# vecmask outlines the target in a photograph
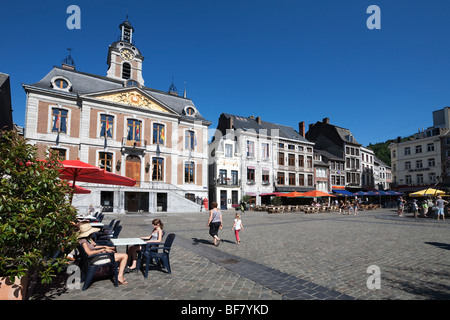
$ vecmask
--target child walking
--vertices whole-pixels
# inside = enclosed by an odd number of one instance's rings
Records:
[[[237,244],[240,244],[239,232],[242,230],[243,230],[243,225],[240,214],[238,213],[236,213],[234,221],[234,224],[232,228],[235,232],[235,236],[236,238]]]

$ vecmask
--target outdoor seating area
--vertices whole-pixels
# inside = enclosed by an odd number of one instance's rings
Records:
[[[282,192],[264,194],[264,196],[272,196],[281,197],[283,204],[278,201],[278,205],[273,204],[271,205],[263,204],[252,207],[252,210],[256,211],[272,213],[280,213],[293,212],[309,214],[313,213],[336,212],[341,212],[347,210],[350,203],[354,206],[354,202],[358,197],[358,211],[373,210],[381,209],[381,197],[403,195],[403,193],[392,191],[371,191],[367,192],[361,191],[353,193],[341,190],[333,190],[333,194],[323,192],[316,190],[303,193],[299,192],[281,193]],[[341,204],[338,204],[337,197],[345,198],[344,203],[345,208],[339,208]],[[321,198],[325,200],[311,201],[306,199],[317,199]],[[307,205],[303,204],[308,201]],[[432,192],[436,193],[433,189]],[[363,201],[360,200],[364,197]]]
[[[171,270],[169,256],[172,245],[175,238],[175,234],[171,233],[164,240],[165,232],[163,233],[161,242],[153,242],[149,243],[143,240],[139,237],[131,238],[118,238],[122,228],[119,220],[112,219],[109,224],[99,228],[91,236],[97,245],[114,248],[114,252],[93,254],[89,255],[80,243],[76,248],[74,263],[80,267],[81,273],[81,280],[83,283],[82,291],[86,290],[95,280],[111,279],[116,287],[118,286],[118,276],[119,262],[114,260],[114,254],[119,252],[118,247],[123,247],[127,253],[130,246],[139,246],[137,268],[130,271],[141,272],[144,278],[149,278],[149,270],[154,270],[164,271],[170,274]],[[96,224],[95,222],[91,223],[87,220],[82,220],[81,223]],[[125,272],[130,272],[128,266]]]
[[[307,205],[282,205],[278,206],[272,205],[262,205],[258,206],[255,206],[254,211],[259,211],[271,213],[276,213],[295,212],[299,213],[303,212],[306,214],[314,213],[335,212],[339,212],[339,207],[336,205],[315,206]],[[376,210],[381,208],[381,204],[360,204],[358,209],[362,211],[367,210]]]
[[[255,206],[255,211],[266,211],[269,213],[279,213],[292,212],[301,213],[303,212],[307,214],[311,213],[330,212],[334,212],[339,211],[338,206],[333,205],[329,206],[321,206],[299,205],[282,205],[278,206],[270,205]]]
[[[77,218],[80,231],[78,238],[80,242],[75,251],[75,262],[80,268],[82,281],[84,281],[83,290],[87,289],[96,277],[112,277],[115,286],[128,283],[122,278],[125,270],[129,271],[128,265],[129,261],[129,249],[132,245],[138,253],[139,264],[135,271],[142,271],[144,278],[148,277],[150,264],[154,264],[156,268],[160,270],[164,269],[171,274],[169,255],[175,234],[169,234],[167,238],[163,243],[164,233],[160,242],[151,242],[150,246],[141,237],[129,238],[118,238],[122,230],[121,220],[112,219],[107,226],[103,222],[105,215],[101,212],[95,211],[91,204],[88,214],[80,214]],[[71,181],[70,203],[74,193],[89,193],[89,189],[77,189],[76,181],[127,186],[134,186],[136,181],[130,178],[111,173],[78,160],[61,160],[60,178]],[[125,246],[125,254],[116,248]],[[145,259],[144,263],[140,262]]]

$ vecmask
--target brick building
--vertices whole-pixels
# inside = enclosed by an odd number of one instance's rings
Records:
[[[25,127],[25,138],[36,146],[41,157],[51,150],[58,152],[64,159],[78,159],[109,171],[136,179],[137,184],[133,187],[87,184],[79,183],[92,191],[89,195],[74,196],[74,203],[82,212],[91,204],[115,212],[196,211],[200,209],[199,200],[207,196],[207,171],[208,155],[207,131],[211,122],[203,118],[191,99],[185,96],[179,96],[173,83],[168,92],[156,90],[145,86],[142,71],[144,57],[133,42],[134,29],[127,20],[120,25],[120,39],[109,46],[107,63],[108,68],[106,77],[78,71],[70,59],[60,67],[55,67],[37,83],[23,85],[27,96]]]

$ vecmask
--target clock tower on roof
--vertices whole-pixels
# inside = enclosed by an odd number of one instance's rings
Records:
[[[126,20],[119,25],[121,33],[119,40],[113,43],[109,46],[107,62],[108,66],[107,77],[123,81],[125,86],[133,85],[144,86],[144,80],[142,76],[142,63],[144,58],[134,44],[133,39],[134,28],[131,25],[127,18]]]

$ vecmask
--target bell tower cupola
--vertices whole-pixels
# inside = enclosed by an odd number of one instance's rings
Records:
[[[121,32],[118,40],[109,46],[107,62],[108,66],[107,77],[123,81],[125,86],[135,85],[140,86],[144,86],[144,80],[142,76],[142,63],[144,59],[140,52],[134,44],[133,36],[134,32],[134,29],[129,21],[127,16],[127,19],[119,25],[120,32]]]
[[[134,31],[134,29],[129,22],[128,19],[119,25],[119,27],[121,30],[121,41],[132,43],[132,35]]]

